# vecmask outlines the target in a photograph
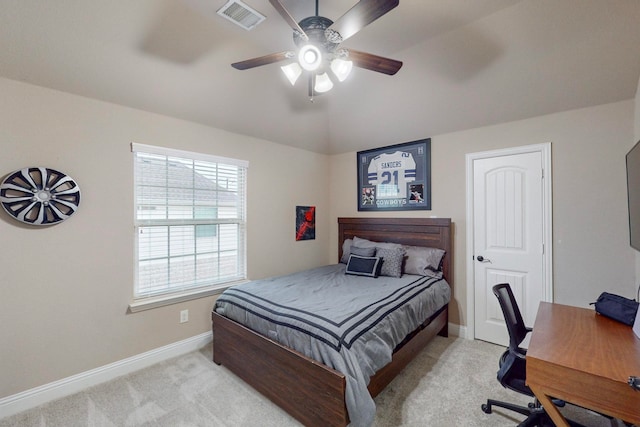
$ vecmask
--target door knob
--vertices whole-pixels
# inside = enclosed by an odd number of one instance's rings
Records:
[[[491,263],[491,261],[490,260],[483,257],[483,256],[480,255],[475,258],[480,262],[487,263],[485,262]]]

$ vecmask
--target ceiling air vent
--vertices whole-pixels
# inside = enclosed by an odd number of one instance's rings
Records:
[[[238,0],[229,0],[222,8],[217,11],[217,14],[225,18],[247,30],[251,30],[265,19],[263,15],[242,2]]]

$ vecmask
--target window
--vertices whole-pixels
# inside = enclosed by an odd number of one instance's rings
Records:
[[[184,296],[221,288],[230,283],[246,279],[246,178],[249,162],[133,143],[132,148],[134,155],[136,260],[134,298],[139,299],[163,296]]]

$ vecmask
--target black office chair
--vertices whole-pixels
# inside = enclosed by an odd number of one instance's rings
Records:
[[[498,381],[505,387],[534,398],[533,402],[529,403],[527,407],[496,400],[488,399],[486,404],[481,405],[482,410],[489,415],[492,411],[492,406],[496,406],[511,410],[527,416],[525,420],[518,425],[518,427],[547,426],[554,426],[553,422],[540,404],[531,390],[526,384],[526,349],[519,347],[532,328],[526,326],[509,284],[505,283],[493,286],[493,292],[497,298],[503,313],[509,336],[509,347],[502,355],[499,362],[499,370],[497,374]],[[565,402],[554,398],[552,402],[559,407],[565,406]],[[566,419],[571,427],[585,427],[572,420]],[[609,419],[613,418],[604,414],[598,414]]]
[[[502,355],[499,362],[498,380],[503,386],[519,393],[534,397],[534,401],[526,407],[506,402],[489,399],[481,407],[484,412],[488,414],[492,413],[492,406],[499,406],[528,416],[518,427],[535,426],[553,426],[553,423],[538,402],[530,388],[525,384],[526,376],[526,350],[520,347],[527,334],[533,330],[525,325],[520,310],[508,283],[495,285],[492,291],[497,297],[504,316],[509,335],[509,347]]]

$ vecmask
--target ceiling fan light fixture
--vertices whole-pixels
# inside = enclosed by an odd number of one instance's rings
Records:
[[[302,69],[298,63],[294,62],[285,66],[280,66],[283,72],[293,87],[302,73]]]
[[[319,15],[318,10],[319,0],[316,0],[316,13],[298,22],[284,6],[283,2],[292,2],[292,0],[269,0],[269,2],[289,25],[293,31],[293,41],[297,50],[274,53],[230,64],[237,70],[243,70],[280,62],[287,65],[280,67],[293,86],[302,74],[306,74],[310,99],[315,93],[327,92],[337,83],[347,79],[353,67],[357,67],[393,76],[402,66],[402,62],[368,53],[339,47],[342,43],[399,5],[399,0],[368,0],[356,1],[354,6],[335,21]],[[224,14],[236,16],[236,12],[242,12],[245,8],[231,8]],[[230,3],[239,4],[241,0],[224,0]]]
[[[331,63],[331,69],[334,74],[341,83],[347,78],[351,71],[353,66],[353,62],[339,58],[335,58]]]
[[[316,76],[315,81],[314,91],[318,93],[322,93],[327,92],[333,88],[333,83],[326,72]]]
[[[298,56],[298,62],[302,68],[308,71],[313,71],[317,69],[320,65],[322,61],[322,55],[319,49],[315,46],[311,44],[307,44],[300,49]]]

